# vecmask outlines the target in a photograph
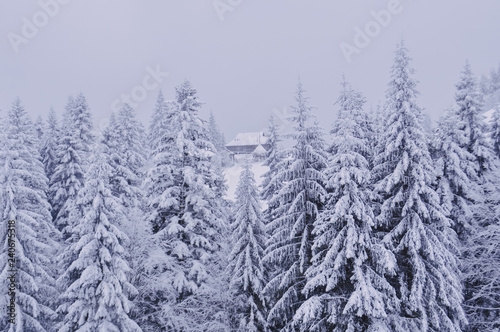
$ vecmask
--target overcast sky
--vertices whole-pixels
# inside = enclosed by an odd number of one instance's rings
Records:
[[[205,118],[213,111],[228,140],[237,132],[262,130],[266,125],[270,113],[283,113],[284,108],[293,102],[293,92],[299,76],[323,125],[328,128],[332,122],[341,74],[345,74],[352,84],[363,92],[368,99],[367,108],[383,100],[396,42],[404,36],[420,83],[420,103],[435,120],[453,101],[454,85],[467,58],[476,74],[485,74],[500,64],[500,0],[397,1],[267,0],[62,0],[24,1],[0,0],[0,107],[4,114],[16,96],[20,96],[30,114],[45,116],[52,105],[61,116],[68,95],[82,91],[87,97],[98,126],[103,124],[122,95],[132,95],[140,120],[147,125],[160,86],[167,98],[174,98],[174,87],[186,79],[190,80],[205,104],[200,115]],[[391,17],[380,15],[378,24],[373,13],[391,13]],[[346,57],[340,46],[349,47],[351,54]],[[369,32],[370,36],[359,36],[359,30]]]

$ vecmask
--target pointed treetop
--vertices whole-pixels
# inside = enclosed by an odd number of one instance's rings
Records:
[[[351,85],[346,79],[345,75],[343,73],[341,80],[341,90],[338,98],[334,104],[339,105],[340,108],[338,112],[339,117],[345,116],[342,113],[346,112],[351,113],[357,113],[354,115],[358,115],[362,110],[363,106],[366,102],[366,98],[359,91],[354,89]]]
[[[57,115],[53,107],[51,106],[46,122],[47,122],[48,129],[52,131],[57,129],[58,125]]]
[[[155,112],[158,112],[162,110],[165,102],[164,94],[163,96],[162,90],[159,90],[157,97],[157,98],[155,106]]]
[[[403,40],[398,43],[395,53],[394,51],[394,62],[391,69],[391,78],[388,90],[387,90],[386,98],[394,98],[397,100],[406,100],[408,97],[413,98],[417,97],[419,93],[416,89],[418,82],[414,77],[415,72],[414,68],[410,65],[412,59],[409,55],[409,52]],[[397,91],[405,91],[405,93],[394,93]],[[405,95],[409,93],[409,96]]]
[[[306,89],[305,91],[302,84],[299,78],[296,89],[294,99],[296,102],[296,106],[291,106],[292,111],[292,115],[288,117],[289,121],[296,123],[295,131],[301,132],[305,130],[306,125],[308,121],[315,118],[315,115],[311,112],[316,108],[309,105],[309,100],[310,98],[305,95]]]
[[[160,89],[157,96],[157,101],[164,101],[164,98],[162,90]]]
[[[476,78],[471,68],[469,60],[467,60],[461,72],[460,79],[456,85],[457,91],[455,95],[456,102],[464,101],[462,102],[469,102],[466,100],[463,98],[467,98],[464,92],[471,95],[471,96],[475,97],[478,106],[482,106],[482,97],[479,92]]]
[[[21,102],[20,98],[17,96],[13,103],[11,108],[8,113],[8,121],[10,124],[10,134],[17,136],[26,133],[25,130],[34,128],[31,128],[32,123],[30,118]]]
[[[176,92],[176,100],[179,105],[181,111],[197,112],[199,107],[203,104],[198,98],[196,89],[194,89],[189,81],[185,80],[183,83],[175,88]]]

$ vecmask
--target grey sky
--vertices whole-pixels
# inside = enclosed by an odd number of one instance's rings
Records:
[[[466,58],[470,60],[473,69],[479,76],[500,64],[500,2],[496,0],[399,1],[398,14],[393,14],[390,23],[374,32],[369,44],[347,62],[339,46],[343,42],[354,45],[355,28],[365,29],[366,25],[375,20],[371,13],[386,9],[396,0],[377,1],[287,0],[216,0],[233,7],[220,16],[210,0],[175,1],[145,0],[65,0],[53,18],[43,14],[40,3],[33,1],[0,1],[0,108],[5,111],[18,94],[31,115],[46,114],[52,104],[60,116],[68,95],[83,91],[87,97],[97,123],[109,116],[113,102],[123,94],[146,92],[146,97],[136,108],[142,123],[148,124],[157,93],[154,79],[143,79],[156,67],[170,75],[159,80],[166,98],[173,98],[173,88],[185,78],[189,79],[198,90],[200,98],[205,101],[202,116],[206,118],[212,109],[228,140],[238,131],[256,131],[266,126],[268,117],[275,109],[278,113],[293,102],[293,93],[299,74],[323,125],[329,129],[335,109],[333,104],[338,94],[340,77],[343,71],[351,83],[365,94],[368,100],[367,108],[383,99],[396,42],[404,35],[420,82],[420,104],[436,119],[453,101],[454,87]],[[33,23],[33,14],[42,27],[19,44],[17,54],[7,35],[13,33],[23,37],[23,17]]]

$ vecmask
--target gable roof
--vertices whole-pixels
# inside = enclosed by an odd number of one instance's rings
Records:
[[[253,152],[253,154],[258,155],[264,155],[268,152],[267,151],[260,143],[255,149]]]

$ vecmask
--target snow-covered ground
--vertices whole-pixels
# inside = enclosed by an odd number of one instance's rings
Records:
[[[226,197],[229,199],[234,201],[235,197],[235,194],[239,179],[239,177],[244,165],[248,162],[252,165],[252,171],[254,172],[257,185],[259,186],[262,182],[262,176],[268,169],[268,167],[262,165],[263,161],[253,161],[250,155],[235,155],[236,161],[235,165],[229,168],[225,169],[224,174],[228,188]]]
[[[496,108],[494,108],[484,113],[483,114],[488,124],[491,124],[491,122],[493,119],[493,114]],[[496,106],[496,107],[500,107],[500,104]]]

